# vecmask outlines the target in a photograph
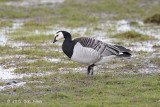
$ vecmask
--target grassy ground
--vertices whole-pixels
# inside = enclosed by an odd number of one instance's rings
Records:
[[[14,19],[21,19],[26,18],[24,19],[30,18],[36,22],[40,22],[47,25],[60,24],[67,27],[72,27],[87,26],[91,24],[95,24],[100,21],[100,22],[105,20],[112,19],[139,19],[143,20],[144,19],[152,14],[157,13],[160,11],[159,6],[159,1],[156,2],[158,3],[154,3],[154,0],[149,1],[141,0],[137,2],[138,1],[133,0],[119,1],[115,0],[109,1],[111,0],[100,0],[102,1],[92,0],[88,1],[82,0],[68,0],[63,3],[54,7],[49,4],[48,5],[32,7],[17,6],[13,6],[1,5],[0,10],[0,16],[1,18]]]
[[[74,106],[79,107],[83,106],[90,107],[95,107],[118,106],[122,107],[127,106],[151,106],[156,107],[160,106],[160,73],[156,73],[153,71],[160,70],[160,59],[158,55],[160,47],[159,44],[152,45],[155,51],[151,52],[141,51],[132,51],[133,57],[129,59],[117,59],[110,62],[95,69],[95,74],[92,76],[86,76],[86,66],[70,61],[61,50],[61,45],[57,44],[51,44],[55,34],[46,34],[47,31],[66,29],[70,29],[73,34],[73,37],[80,37],[82,32],[85,36],[93,36],[97,35],[101,37],[101,33],[106,33],[103,38],[117,39],[110,42],[123,45],[129,47],[133,47],[135,42],[154,42],[158,43],[158,38],[152,37],[152,35],[141,34],[141,33],[134,31],[121,32],[117,34],[116,29],[116,25],[111,27],[107,22],[110,21],[115,21],[124,19],[129,20],[129,25],[145,30],[149,29],[159,29],[157,24],[138,25],[137,19],[142,21],[160,11],[159,7],[160,3],[158,0],[152,0],[148,1],[144,0],[88,0],[67,0],[63,3],[54,5],[50,3],[46,4],[41,4],[33,6],[22,6],[6,5],[6,0],[0,0],[0,29],[6,27],[12,28],[14,23],[18,20],[23,23],[22,25],[13,32],[11,31],[5,33],[8,39],[8,45],[0,46],[0,64],[4,68],[15,68],[14,73],[18,74],[33,73],[43,73],[43,76],[38,76],[24,77],[21,79],[14,79],[19,82],[26,82],[24,86],[10,88],[0,91],[0,106],[9,107],[19,107],[23,106],[28,107],[35,107],[39,106],[42,107],[46,106],[53,107],[61,106],[66,107]],[[154,72],[148,74],[138,72],[142,69],[148,69]],[[20,46],[13,46],[9,43],[18,43],[21,42],[26,45]],[[88,30],[81,32],[81,31],[75,33],[74,30],[80,28]],[[7,82],[3,81],[0,81],[0,86],[5,86]],[[61,60],[57,62],[48,60],[53,58]],[[21,2],[23,0],[14,0],[17,2]],[[48,73],[52,73],[49,75],[44,75]],[[100,26],[104,24],[106,25],[101,27]],[[70,73],[65,73],[67,71]]]
[[[29,79],[31,82],[26,84],[25,87],[21,87],[9,90],[4,91],[3,93],[9,93],[6,95],[1,95],[0,99],[1,101],[1,106],[28,106],[46,106],[44,105],[51,106],[74,106],[78,107],[82,106],[97,107],[114,106],[118,106],[122,107],[127,106],[155,106],[155,107],[160,105],[159,96],[160,96],[159,91],[160,87],[159,86],[159,79],[160,75],[158,74],[150,75],[152,74],[134,74],[112,73],[106,73],[102,75],[87,76],[83,74],[76,73],[62,74],[57,73],[52,75],[40,77],[24,78],[24,81]],[[7,105],[7,99],[9,103]],[[42,82],[37,82],[37,81],[41,81]]]

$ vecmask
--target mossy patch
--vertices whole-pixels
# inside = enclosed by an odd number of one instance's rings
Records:
[[[152,46],[154,47],[152,48],[160,48],[160,45],[156,44]]]
[[[160,13],[156,13],[158,14],[155,14],[149,17],[144,20],[144,23],[151,23],[160,24]]]
[[[118,33],[120,34],[111,35],[110,37],[114,38],[118,38],[123,40],[126,39],[124,40],[136,41],[140,41],[153,40],[157,40],[155,37],[142,34],[135,31],[126,31],[128,32]]]
[[[130,21],[129,24],[133,26],[135,26],[139,24],[135,21]]]
[[[6,84],[4,82],[0,82],[0,86],[4,86]]]

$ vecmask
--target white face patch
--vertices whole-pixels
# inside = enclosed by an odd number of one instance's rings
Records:
[[[61,32],[60,32],[56,34],[56,39],[57,41],[63,39],[64,37],[63,33]]]

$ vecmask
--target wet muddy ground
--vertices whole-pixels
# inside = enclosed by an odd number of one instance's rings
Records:
[[[66,24],[64,27],[63,24],[43,24],[38,22],[34,23],[35,17],[33,18],[20,18],[12,19],[11,23],[8,25],[0,27],[0,47],[1,51],[0,54],[0,93],[3,95],[12,95],[21,93],[27,93],[28,95],[32,94],[31,88],[35,85],[35,90],[40,87],[37,92],[45,95],[51,92],[64,92],[68,90],[68,86],[61,90],[58,86],[50,85],[50,82],[54,82],[59,83],[65,85],[66,80],[62,79],[64,74],[65,78],[67,78],[69,74],[76,78],[82,78],[83,75],[87,80],[86,73],[87,67],[83,65],[73,62],[66,57],[63,53],[61,49],[62,41],[56,44],[52,44],[55,33],[60,30],[65,30],[69,32],[73,35],[73,38],[84,36],[88,36],[96,38],[104,42],[112,44],[118,44],[124,46],[132,50],[132,58],[115,59],[106,64],[95,67],[94,75],[103,76],[109,73],[121,74],[128,75],[157,75],[157,73],[160,73],[160,26],[156,24],[145,24],[143,20],[135,19],[129,19],[107,20],[99,21],[98,23],[85,26],[74,25],[69,27],[66,27],[70,25]],[[64,0],[43,0],[37,1],[39,0],[30,1],[17,0],[13,1],[4,2],[0,5],[12,6],[14,7],[16,5],[26,7],[45,7],[49,6],[53,7],[58,5],[63,6]],[[115,35],[130,31],[134,31],[149,37],[147,40],[132,40],[120,38],[116,38]],[[1,23],[10,19],[1,18]],[[96,14],[95,13],[96,17],[101,17],[102,14]],[[83,86],[79,87],[84,89],[89,87]],[[76,85],[79,84],[80,80],[77,80]],[[105,17],[109,15],[105,14],[102,16]],[[38,94],[36,98],[41,98]],[[93,79],[89,77],[90,82]],[[112,76],[107,76],[112,79]],[[42,91],[41,88],[46,88]],[[18,93],[14,90],[19,90]],[[81,75],[78,77],[74,75]],[[81,2],[86,2],[82,0]],[[61,75],[57,77],[56,75]],[[75,89],[77,88],[75,85]],[[28,91],[24,91],[26,89]],[[52,78],[54,79],[47,79]]]

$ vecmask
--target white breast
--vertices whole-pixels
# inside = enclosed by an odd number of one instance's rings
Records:
[[[100,55],[99,54],[96,50],[92,49],[93,48],[83,47],[80,43],[76,42],[78,43],[74,46],[73,54],[71,58],[71,60],[84,64],[90,65],[93,64],[101,59]]]

